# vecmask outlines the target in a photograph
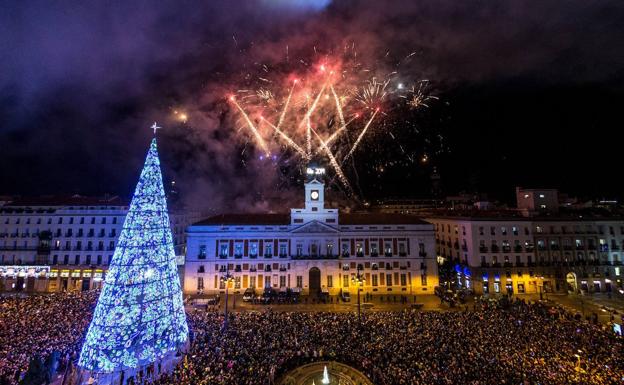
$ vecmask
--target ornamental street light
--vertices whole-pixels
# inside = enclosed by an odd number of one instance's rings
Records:
[[[221,277],[221,283],[225,285],[225,300],[224,319],[224,323],[225,327],[227,327],[228,321],[228,291],[230,283],[234,281],[234,277],[229,273],[229,264],[224,273]]]
[[[361,310],[360,293],[360,289],[362,285],[363,285],[365,281],[364,276],[360,273],[361,269],[361,265],[357,265],[357,271],[356,275],[352,277],[352,283],[356,286],[357,290],[357,305],[358,317],[358,321],[361,321]]]

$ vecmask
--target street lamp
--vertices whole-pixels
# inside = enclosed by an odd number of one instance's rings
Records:
[[[228,291],[230,283],[234,281],[234,277],[229,273],[229,265],[226,269],[225,273],[222,275],[220,279],[223,284],[225,284],[225,303],[224,318],[225,316],[224,323],[225,327],[227,327],[228,319]]]
[[[352,277],[352,283],[356,286],[357,290],[357,296],[358,316],[358,320],[361,321],[361,312],[360,291],[360,287],[364,284],[365,280],[363,275],[360,273],[361,269],[360,265],[357,266],[357,271],[356,275]]]

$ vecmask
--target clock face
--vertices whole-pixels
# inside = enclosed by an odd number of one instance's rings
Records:
[[[319,192],[315,190],[313,190],[310,195],[311,199],[314,200],[318,200],[319,198]]]

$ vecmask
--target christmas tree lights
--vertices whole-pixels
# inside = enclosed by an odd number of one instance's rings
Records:
[[[157,149],[156,139],[153,139],[114,253],[79,359],[79,366],[90,371],[108,373],[137,368],[149,365],[184,345],[188,336],[188,328],[184,311],[180,281],[178,274]]]

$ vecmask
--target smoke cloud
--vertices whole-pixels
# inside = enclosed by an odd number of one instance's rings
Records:
[[[434,82],[442,97],[456,88],[522,79],[542,86],[604,84],[616,88],[623,83],[624,51],[620,49],[624,36],[624,4],[619,1],[552,1],[530,2],[517,0],[484,3],[447,1],[263,1],[149,1],[63,2],[35,1],[6,3],[0,16],[0,131],[0,193],[38,194],[63,192],[93,194],[107,192],[130,195],[151,136],[150,125],[155,119],[165,128],[159,133],[161,157],[167,181],[175,180],[186,202],[217,211],[262,211],[299,204],[300,186],[283,164],[257,159],[249,133],[239,131],[225,97],[245,75],[259,72],[262,65],[310,60],[320,53],[339,52],[348,46],[355,46],[362,61],[381,67],[399,64],[409,75]],[[175,119],[172,114],[178,108],[189,116],[185,125]]]

